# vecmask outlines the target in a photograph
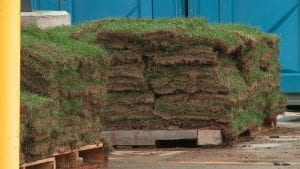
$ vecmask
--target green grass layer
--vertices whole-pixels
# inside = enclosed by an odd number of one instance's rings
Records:
[[[54,146],[59,145],[79,145],[97,141],[98,137],[94,134],[101,130],[101,123],[110,123],[101,119],[103,114],[109,116],[109,112],[105,112],[108,102],[118,103],[118,94],[122,99],[122,104],[127,97],[135,98],[150,91],[128,91],[121,93],[117,93],[111,98],[106,88],[109,72],[114,68],[111,64],[111,59],[114,53],[122,53],[123,51],[106,48],[97,42],[97,34],[108,32],[113,33],[122,32],[137,37],[153,32],[166,31],[174,32],[178,41],[182,38],[197,39],[206,38],[213,41],[209,44],[195,41],[195,45],[206,45],[214,47],[222,44],[227,50],[217,50],[218,59],[218,74],[212,76],[201,74],[204,78],[211,78],[218,76],[220,85],[229,88],[229,93],[225,96],[237,103],[231,108],[227,108],[210,117],[221,117],[229,114],[232,118],[228,126],[236,135],[248,128],[252,128],[259,125],[267,118],[280,112],[284,99],[280,93],[279,86],[279,76],[280,68],[278,60],[278,48],[279,40],[277,36],[272,34],[266,34],[255,28],[236,24],[209,24],[206,20],[199,18],[179,18],[177,19],[141,19],[137,20],[133,19],[102,20],[73,26],[66,26],[42,30],[33,25],[22,28],[22,66],[22,78],[22,99],[27,105],[29,112],[45,112],[45,115],[57,117],[61,126],[55,129],[56,136],[59,143],[55,142]],[[185,68],[179,65],[175,65],[163,71],[153,62],[148,59],[144,74],[148,84],[151,79],[169,80],[177,76],[185,76]],[[153,104],[153,110],[170,111],[183,115],[187,112],[195,111],[189,107],[172,105],[163,102]],[[55,108],[51,111],[42,110],[46,102],[53,102]],[[185,87],[187,83],[173,82],[171,87]],[[152,125],[154,121],[167,123],[165,119],[160,119],[157,115],[153,115]],[[167,56],[178,49],[174,47],[158,57]],[[161,84],[151,84],[148,88],[152,90],[161,87]],[[146,120],[127,117],[141,123]],[[86,123],[88,127],[78,127],[81,123]],[[115,120],[122,126],[122,121]],[[67,137],[63,135],[67,133],[71,133]],[[163,43],[158,40],[153,43]],[[216,102],[214,106],[221,106]],[[36,116],[37,119],[44,116]],[[25,124],[24,131],[27,129]],[[197,114],[196,110],[193,115]]]

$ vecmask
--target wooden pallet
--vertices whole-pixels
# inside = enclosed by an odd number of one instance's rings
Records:
[[[56,169],[56,162],[54,157],[49,157],[51,158],[48,158],[32,162],[23,164],[20,167],[20,169]]]
[[[20,169],[104,169],[108,168],[108,153],[104,151],[104,149],[103,144],[100,144],[96,145],[89,145],[81,147],[77,149],[66,151],[62,153],[56,153],[52,155],[52,157],[45,159],[32,162],[23,164],[20,167]]]
[[[193,130],[138,130],[116,131],[103,131],[102,136],[107,140],[114,146],[155,146],[158,140],[189,140],[193,139],[197,140],[197,145],[201,146],[206,145],[221,145],[223,142],[221,130],[201,130],[195,129]]]

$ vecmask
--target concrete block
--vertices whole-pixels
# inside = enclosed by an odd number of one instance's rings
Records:
[[[37,11],[35,12],[21,12],[21,17],[22,25],[27,25],[33,23],[38,24],[36,25],[42,29],[54,27],[59,26],[67,25],[71,25],[71,19],[70,14],[65,11]]]
[[[190,139],[197,139],[197,130],[132,130],[128,131],[103,131],[101,135],[113,145],[126,146],[152,146],[156,144],[156,140],[169,140]]]
[[[221,130],[198,130],[198,145],[220,145],[224,142],[223,141]]]

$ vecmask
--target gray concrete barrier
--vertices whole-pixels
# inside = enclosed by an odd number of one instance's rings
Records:
[[[36,11],[34,12],[23,12],[21,13],[22,19],[22,25],[26,25],[34,23],[39,27],[42,29],[59,26],[67,25],[71,25],[71,18],[69,13],[65,11]]]

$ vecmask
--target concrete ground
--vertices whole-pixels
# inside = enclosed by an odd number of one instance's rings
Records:
[[[158,149],[158,148],[119,150],[115,151],[110,157],[110,169],[254,169],[300,169],[300,113],[292,113],[288,112],[278,117],[278,129],[266,131],[258,134],[252,139],[250,141],[242,142],[232,147],[222,148],[186,148]]]

